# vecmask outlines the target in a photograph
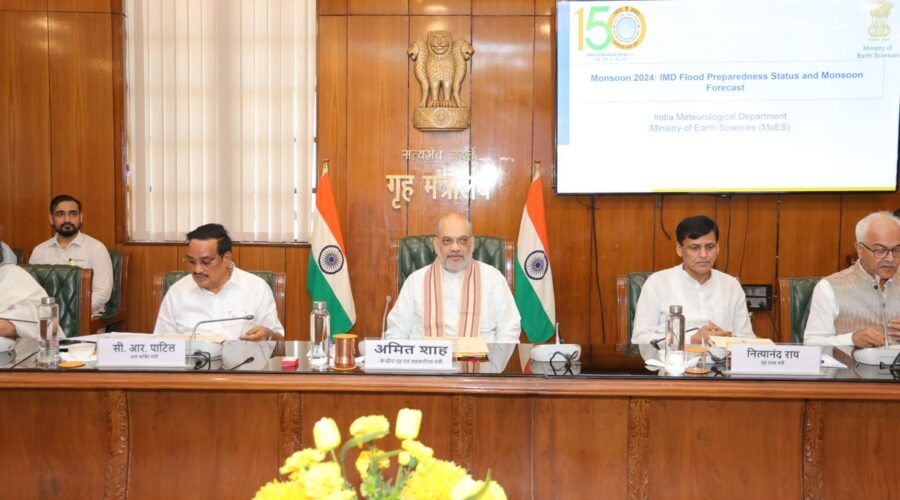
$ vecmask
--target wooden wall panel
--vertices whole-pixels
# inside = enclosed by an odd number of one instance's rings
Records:
[[[410,15],[430,15],[434,16],[453,15],[467,15],[471,14],[472,4],[472,0],[409,0],[409,7]]]
[[[347,15],[347,0],[317,0],[317,10],[319,16],[334,15]],[[320,24],[320,35],[322,32]]]
[[[318,174],[325,159],[329,160],[336,206],[342,222],[347,220],[347,180],[348,176],[347,155],[347,59],[348,52],[347,29],[347,19],[343,17],[320,17],[317,50],[317,132],[316,143]]]
[[[773,498],[796,499],[801,495],[801,465],[799,453],[802,443],[800,432],[803,420],[803,403],[775,401],[702,401],[652,400],[650,406],[649,498],[674,499],[728,496],[737,499]],[[696,481],[680,482],[678,487],[666,478],[695,477]],[[718,425],[724,421],[730,422],[728,426]]]
[[[7,498],[93,498],[95,492],[103,491],[108,453],[107,422],[107,405],[102,391],[11,391],[5,393],[0,408],[0,441],[4,450],[0,455],[0,469],[4,478],[2,497]],[[7,450],[23,450],[19,452],[11,452]]]
[[[408,0],[348,0],[348,10],[350,15],[404,15],[408,13]]]
[[[558,498],[563,490],[570,499],[627,498],[627,482],[628,416],[629,404],[627,399],[545,398],[535,399],[534,418],[534,431],[533,460],[534,498]],[[578,457],[578,464],[573,464],[557,459],[567,453]],[[591,473],[585,475],[585,469],[589,469]]]
[[[551,16],[555,15],[556,0],[535,0],[535,15],[542,16]],[[555,22],[555,19],[551,20]]]
[[[824,444],[823,457],[852,457],[852,465],[842,460],[824,460],[825,495],[830,499],[859,498],[898,498],[896,469],[897,457],[897,445],[900,441],[900,428],[896,424],[900,416],[900,403],[842,402],[826,402],[824,414]]]
[[[286,265],[287,281],[285,329],[287,340],[309,340],[309,323],[308,319],[311,308],[311,298],[306,287],[310,249],[306,247],[290,247],[285,250],[286,258]]]
[[[469,199],[443,199],[439,196],[435,199],[425,191],[423,175],[469,176],[471,163],[464,160],[450,160],[450,153],[466,151],[470,144],[470,130],[454,132],[426,132],[420,131],[412,126],[412,116],[422,97],[418,81],[415,76],[412,62],[409,66],[409,98],[408,102],[409,116],[407,123],[409,140],[408,149],[415,150],[430,150],[443,151],[442,161],[437,162],[414,159],[408,160],[408,174],[416,176],[415,186],[416,190],[410,204],[403,203],[400,209],[407,217],[407,235],[431,234],[436,221],[444,214],[451,212],[468,213]],[[455,39],[462,38],[471,42],[472,36],[471,18],[464,16],[410,16],[410,40],[426,40],[428,31],[446,30],[451,32]],[[470,71],[462,84],[461,98],[467,105],[471,103],[471,81],[474,76]],[[402,168],[404,160],[398,156],[396,160],[387,162],[394,168],[394,173],[403,173]],[[479,226],[476,230],[481,234],[484,234]],[[477,53],[472,57],[478,57]]]
[[[840,195],[783,195],[781,199],[778,247],[778,277],[820,276],[829,274],[842,267],[839,256],[840,236],[840,212],[841,208]]]
[[[346,225],[343,230],[347,243],[347,256],[358,318],[354,332],[362,336],[380,332],[383,298],[391,292],[388,260],[390,253],[390,241],[405,234],[405,217],[389,208],[390,197],[385,187],[384,176],[394,171],[396,159],[406,144],[407,116],[407,49],[409,41],[407,19],[403,17],[358,17],[349,17],[348,40],[367,40],[366,44],[355,44],[348,47],[348,84],[355,90],[348,92],[347,143],[353,146],[348,151],[348,192]]]
[[[115,211],[113,110],[112,69],[112,24],[110,14],[50,13],[50,74],[52,189],[53,194],[68,193],[78,198],[83,202],[84,221],[83,230],[109,247],[115,244]]]
[[[472,460],[469,470],[473,477],[484,478],[490,470],[491,477],[497,480],[504,488],[508,497],[517,499],[533,498],[531,481],[523,479],[531,477],[532,465],[531,457],[515,451],[522,448],[533,449],[532,401],[520,398],[508,397],[475,397],[473,407],[473,428],[478,430],[479,439],[472,441]]]
[[[36,11],[45,12],[47,9],[47,0],[0,0],[0,11]]]
[[[590,308],[592,320],[592,335],[583,338],[592,344],[617,343],[616,299],[615,280],[617,276],[636,271],[647,271],[653,268],[654,209],[652,197],[640,196],[595,196],[594,201],[594,213],[598,254],[592,266],[585,268],[590,270],[582,279],[591,280],[590,290],[602,298],[600,309]],[[590,222],[585,226],[569,229],[568,233],[574,235],[590,232]],[[572,314],[578,314],[579,304],[571,304]],[[588,235],[581,244],[592,245]],[[579,271],[577,267],[569,271],[575,274]],[[598,279],[600,290],[596,290]],[[582,315],[585,308],[581,305]]]
[[[47,203],[50,198],[50,125],[47,25],[46,14],[37,12],[0,12],[0,198],[0,224],[3,228],[2,237],[11,247],[29,250],[49,236]]]
[[[130,257],[129,272],[129,284],[127,292],[128,317],[123,326],[124,331],[139,332],[152,332],[155,325],[157,313],[157,305],[153,300],[152,289],[154,273],[180,269],[176,245],[152,245],[118,244],[116,250],[129,253]]]
[[[472,0],[472,10],[474,15],[513,15],[530,16],[534,14],[534,4],[535,0]]]
[[[69,12],[93,12],[98,13],[121,12],[121,2],[116,2],[112,0],[49,0],[48,5],[48,10],[52,12],[54,11]],[[113,4],[117,5],[119,10],[113,10],[114,6]]]
[[[532,136],[534,21],[531,17],[482,17],[473,17],[473,43],[477,51],[472,63],[472,80],[492,82],[486,85],[474,85],[472,92],[472,145],[478,158],[472,168],[472,176],[497,179],[489,200],[479,197],[472,200],[470,210],[472,223],[476,232],[515,240],[517,235],[526,193],[531,180],[532,164],[531,140]]]
[[[251,498],[259,487],[272,480],[283,461],[278,455],[279,416],[276,394],[261,392],[254,393],[164,392],[134,392],[128,394],[131,455],[143,458],[129,463],[128,499],[159,499],[158,478],[165,477],[172,481],[170,491],[189,496],[197,495],[206,498]],[[158,439],[145,439],[155,435]],[[170,425],[179,421],[182,425]]]

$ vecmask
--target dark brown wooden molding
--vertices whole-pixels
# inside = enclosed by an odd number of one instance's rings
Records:
[[[472,465],[473,450],[474,420],[474,401],[471,396],[461,395],[456,395],[452,397],[451,404],[452,421],[451,422],[451,450],[452,460],[461,466],[467,469],[471,469]]]
[[[804,500],[817,500],[825,497],[824,484],[824,403],[820,401],[807,401],[805,407],[803,434],[802,476],[803,496]]]
[[[278,408],[279,414],[279,455],[282,462],[277,465],[280,467],[285,459],[296,451],[301,450],[301,400],[299,392],[282,392],[277,395]]]
[[[104,499],[123,499],[127,497],[128,466],[130,445],[129,440],[128,409],[126,392],[121,390],[106,392],[107,407],[108,443],[108,458],[106,472]]]
[[[645,500],[649,498],[649,407],[650,401],[646,399],[630,399],[628,411],[628,472],[628,495],[630,500]]]

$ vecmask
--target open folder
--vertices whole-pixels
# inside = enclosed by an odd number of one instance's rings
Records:
[[[709,339],[711,344],[715,347],[729,349],[732,345],[739,344],[754,344],[773,345],[774,343],[771,339],[767,338],[751,337],[740,337],[718,336],[709,335]]]
[[[484,337],[479,336],[477,337],[457,337],[453,338],[454,342],[454,359],[477,360],[482,361],[488,359],[488,347]]]

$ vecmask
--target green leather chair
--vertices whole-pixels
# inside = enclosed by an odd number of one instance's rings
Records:
[[[23,251],[19,249],[12,249],[12,250],[16,257],[17,261],[17,263],[21,264],[25,263],[23,261]]]
[[[636,307],[641,290],[646,280],[650,276],[651,272],[634,272],[621,276],[617,276],[616,282],[617,298],[617,317],[618,343],[623,344],[631,344],[633,321],[635,315]]]
[[[809,315],[812,295],[815,286],[820,281],[821,277],[800,277],[796,278],[779,278],[779,325],[781,342],[803,344],[803,336]]]
[[[272,290],[277,310],[279,320],[284,326],[286,278],[286,274],[269,271],[246,271],[263,279],[269,286]],[[156,317],[158,315],[162,300],[169,288],[176,282],[189,274],[187,271],[170,271],[168,272],[158,272],[154,274],[153,289],[153,295],[156,306]]]
[[[433,247],[433,235],[415,235],[406,237],[392,243],[392,252],[391,265],[397,269],[391,274],[397,276],[397,287],[394,291],[394,298],[407,278],[417,270],[431,264],[436,259],[436,253]],[[514,247],[512,242],[497,237],[487,236],[476,236],[473,254],[474,259],[497,268],[506,277],[511,289],[513,288],[513,275],[512,268]]]
[[[50,296],[55,298],[59,308],[60,326],[67,337],[85,334],[90,332],[91,313],[91,294],[92,270],[68,265],[22,265],[21,267],[31,274]]]
[[[92,319],[90,328],[91,332],[96,332],[103,328],[110,332],[117,325],[123,322],[126,318],[126,295],[128,276],[128,270],[130,257],[128,253],[113,251],[109,251],[113,270],[113,289],[109,300],[105,305],[104,312],[101,317]]]

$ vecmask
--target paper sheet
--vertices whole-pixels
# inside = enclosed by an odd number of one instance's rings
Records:
[[[774,345],[774,343],[771,339],[765,338],[757,338],[717,336],[711,336],[709,338],[711,343],[715,347],[729,349],[732,344],[751,344]]]

